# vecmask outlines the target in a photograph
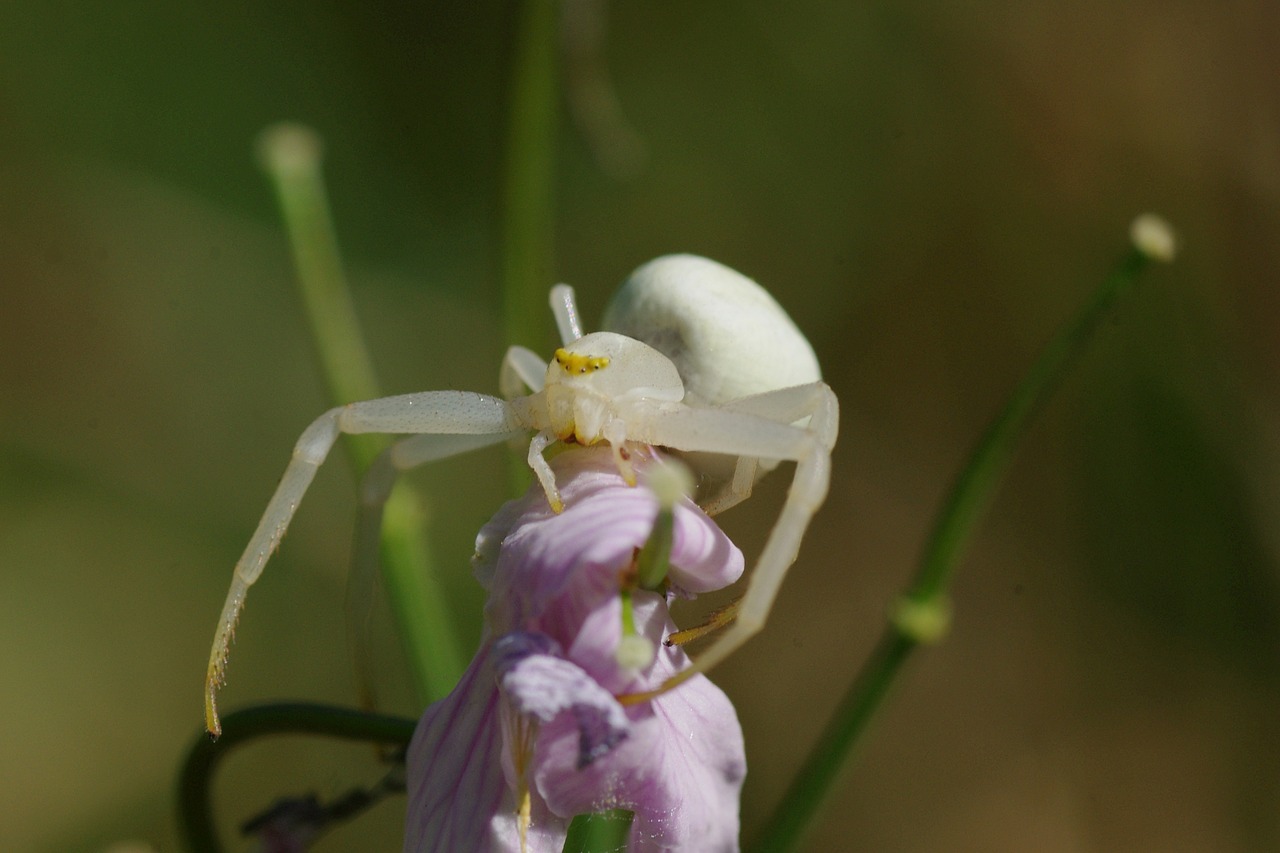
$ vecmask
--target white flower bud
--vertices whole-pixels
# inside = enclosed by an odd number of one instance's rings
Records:
[[[269,173],[283,175],[311,174],[319,168],[323,146],[321,139],[315,131],[304,125],[292,122],[281,122],[267,127],[258,136],[255,147],[260,166]]]
[[[620,667],[630,670],[640,670],[649,666],[653,661],[656,655],[656,649],[654,644],[646,638],[635,634],[624,634],[621,639],[615,654],[616,659]]]
[[[687,466],[678,460],[667,457],[648,468],[645,478],[645,484],[658,500],[660,510],[670,512],[681,499],[692,495],[695,486],[693,475]]]
[[[1173,261],[1176,254],[1177,246],[1176,236],[1170,224],[1164,218],[1152,213],[1144,213],[1136,218],[1131,225],[1130,237],[1135,247],[1150,258],[1167,263]]]

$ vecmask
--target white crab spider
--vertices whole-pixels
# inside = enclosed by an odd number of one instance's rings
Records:
[[[414,434],[394,445],[371,471],[364,498],[367,512],[379,512],[397,470],[533,433],[527,459],[554,509],[562,506],[551,469],[542,452],[554,442],[610,443],[621,474],[635,482],[623,447],[630,442],[685,452],[705,475],[709,455],[737,458],[731,467],[709,475],[722,480],[720,493],[704,503],[714,512],[748,496],[759,467],[790,459],[798,464],[788,497],[760,556],[734,621],[690,668],[660,688],[659,692],[722,661],[762,627],[779,588],[796,555],[807,525],[825,497],[837,424],[837,400],[822,381],[811,348],[784,311],[756,283],[708,259],[684,255],[659,258],[636,270],[614,299],[605,322],[615,330],[582,335],[571,287],[557,284],[550,295],[563,345],[548,364],[527,348],[511,347],[503,361],[500,384],[505,400],[477,393],[454,391],[420,392],[349,404],[326,411],[303,432],[275,493],[237,565],[215,635],[206,680],[206,726],[213,735],[220,732],[215,695],[223,680],[232,632],[248,591],[283,535],[308,486],[341,433]]]

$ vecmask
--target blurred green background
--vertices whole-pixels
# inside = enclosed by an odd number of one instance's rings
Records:
[[[812,339],[844,410],[833,487],[765,632],[714,674],[739,707],[751,766],[743,802],[744,840],[752,838],[880,629],[887,604],[906,581],[949,478],[1037,351],[1105,275],[1135,214],[1153,208],[1178,226],[1185,248],[1175,266],[1153,268],[1037,423],[957,577],[953,636],[914,659],[810,839],[813,851],[1235,851],[1280,849],[1279,443],[1280,94],[1275,3],[1072,3],[610,3],[602,58],[638,148],[589,108],[601,65],[571,64],[557,124],[554,277],[575,284],[586,317],[597,318],[614,286],[638,263],[672,250],[706,253],[768,286]],[[459,388],[494,392],[504,341],[499,318],[500,181],[515,16],[508,4],[11,2],[0,5],[0,850],[85,851],[132,839],[175,850],[171,788],[181,754],[199,731],[206,650],[231,570],[302,428],[327,405],[295,292],[283,227],[250,148],[258,130],[282,118],[305,121],[325,136],[331,197],[360,315],[387,391]],[[249,604],[232,660],[225,708],[282,698],[354,702],[341,610],[355,486],[344,458],[334,455]],[[380,775],[368,749],[289,739],[236,753],[218,778],[218,810],[228,830],[281,794],[338,794]],[[467,565],[473,534],[506,495],[504,458],[495,451],[432,466],[414,479],[430,499],[430,531],[470,648],[478,635],[480,599]],[[403,805],[394,802],[325,840],[324,851],[397,849]],[[751,554],[777,511],[785,476],[722,520]],[[389,711],[417,715],[385,612],[380,675]],[[578,45],[595,4],[566,7]]]

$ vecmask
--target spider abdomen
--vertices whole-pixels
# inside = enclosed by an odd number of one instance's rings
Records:
[[[614,296],[605,312],[604,328],[651,345],[674,363],[690,400],[715,405],[752,395],[821,380],[821,372],[811,345],[777,301],[757,283],[730,268],[704,257],[683,254],[663,256],[638,267]]]

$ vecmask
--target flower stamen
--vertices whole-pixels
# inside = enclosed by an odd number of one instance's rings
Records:
[[[625,586],[620,591],[622,627],[621,636],[615,654],[615,659],[621,668],[632,671],[637,671],[647,668],[653,661],[656,655],[655,645],[636,631],[631,588]]]
[[[637,586],[647,590],[657,590],[666,578],[674,536],[675,506],[692,492],[693,478],[687,467],[673,460],[665,459],[650,467],[645,479],[646,485],[658,500],[658,513],[649,537],[637,557]]]
[[[521,853],[528,853],[528,834],[532,821],[532,805],[529,781],[529,767],[534,751],[534,745],[538,728],[536,720],[519,712],[514,708],[507,706],[503,715],[504,724],[508,732],[512,753],[511,757],[513,770],[516,777],[516,809],[518,833]]]
[[[696,626],[671,633],[664,641],[664,646],[680,646],[701,638],[729,625],[736,619],[742,598],[738,598],[726,605],[712,611],[702,623]]]

